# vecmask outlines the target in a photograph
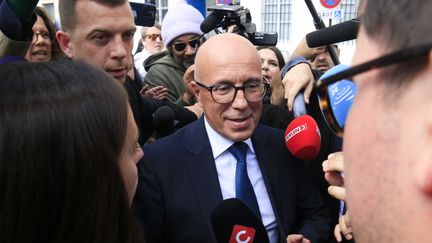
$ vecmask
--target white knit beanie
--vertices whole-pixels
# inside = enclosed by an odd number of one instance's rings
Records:
[[[201,35],[204,33],[200,30],[200,26],[204,19],[201,13],[196,9],[192,6],[184,2],[180,2],[175,5],[171,6],[164,18],[162,23],[161,32],[164,45],[167,46],[172,41],[176,38],[182,35],[187,34],[194,34]]]

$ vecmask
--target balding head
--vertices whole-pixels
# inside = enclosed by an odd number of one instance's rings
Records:
[[[201,46],[197,53],[195,63],[195,79],[199,81],[201,73],[205,73],[215,65],[221,64],[222,65],[227,65],[241,61],[244,63],[256,64],[259,71],[261,68],[261,63],[260,58],[256,49],[247,39],[237,34],[229,33],[221,34],[212,37]]]
[[[233,141],[243,141],[251,137],[258,123],[261,114],[262,100],[265,90],[261,74],[261,62],[257,51],[253,45],[245,38],[235,34],[221,34],[211,38],[201,46],[197,54],[195,64],[195,82],[191,82],[195,94],[204,111],[205,117],[211,127],[219,134]]]

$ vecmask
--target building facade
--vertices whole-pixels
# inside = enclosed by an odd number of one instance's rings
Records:
[[[285,58],[289,58],[291,53],[306,34],[315,30],[312,17],[306,5],[305,1],[293,0],[263,0],[259,1],[255,0],[237,0],[241,5],[250,10],[252,21],[256,26],[258,32],[278,32],[278,42],[277,47],[282,50]],[[311,0],[317,11],[323,18],[324,22],[327,26],[357,17],[358,0],[342,0],[337,8],[341,11],[328,10],[322,6],[320,0]],[[155,4],[157,8],[157,12],[156,21],[162,22],[163,18],[170,7],[180,0],[130,0],[134,2],[147,2]],[[341,62],[349,64],[351,60],[355,47],[355,41],[340,43],[341,55]],[[59,19],[58,8],[58,0],[40,0],[39,5],[45,8],[52,17],[57,20]],[[209,7],[216,4],[217,0],[201,0],[205,2],[205,6]],[[137,44],[140,37],[139,33],[140,26],[135,37]],[[196,2],[200,0],[189,1]],[[334,0],[327,2],[336,2]],[[336,12],[340,14],[333,14]]]

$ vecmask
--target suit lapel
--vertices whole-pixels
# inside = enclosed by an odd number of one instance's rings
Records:
[[[185,165],[189,173],[189,177],[192,183],[196,198],[199,204],[199,206],[205,218],[210,222],[210,217],[213,210],[223,199],[220,187],[215,164],[212,153],[212,151],[204,125],[204,119],[202,118],[191,127],[192,135],[189,144],[184,144],[186,150],[189,152],[190,156],[183,159]],[[209,225],[210,229],[211,225]]]
[[[280,172],[279,163],[276,162],[281,159],[277,157],[276,153],[272,152],[272,149],[274,146],[271,141],[262,130],[261,126],[259,124],[252,136],[252,140],[258,162],[259,163],[264,182],[269,196],[276,219],[281,237],[285,235],[282,225],[282,221],[280,215],[277,205],[280,205],[280,202],[276,202],[276,198],[275,195],[278,195],[280,190],[280,182],[275,180],[279,180],[281,176],[277,174],[279,170]]]

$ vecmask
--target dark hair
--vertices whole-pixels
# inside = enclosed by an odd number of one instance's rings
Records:
[[[59,12],[61,21],[62,29],[62,30],[67,32],[71,32],[73,31],[76,24],[76,20],[77,16],[76,7],[78,1],[92,1],[102,5],[105,5],[113,7],[119,6],[124,4],[129,1],[125,0],[59,0]]]
[[[0,87],[0,242],[33,242],[41,240],[45,242],[89,242],[139,242],[142,237],[130,209],[125,186],[119,168],[118,159],[125,141],[127,127],[128,109],[127,94],[121,85],[102,70],[84,63],[63,59],[55,62],[33,63],[15,63],[3,65],[0,71],[0,79],[3,83]]]
[[[273,46],[258,46],[256,47],[258,51],[264,49],[269,49],[275,53],[277,59],[279,64],[279,67],[282,71],[282,69],[285,65],[285,61],[283,56],[281,52],[277,47]]]
[[[54,41],[52,45],[51,46],[51,56],[52,60],[58,59],[65,56],[61,49],[57,41],[55,36],[57,31],[57,29],[55,26],[53,21],[44,8],[37,6],[34,11],[35,14],[43,19],[44,24],[46,27],[51,37]]]
[[[389,0],[373,0],[364,1],[360,5],[360,9],[364,7],[364,13],[361,17],[361,22],[368,36],[381,44],[381,46],[388,48],[388,52],[394,51],[432,41],[432,26],[429,22],[432,8],[432,1],[410,0],[411,1]],[[428,63],[427,56],[396,65],[383,69],[381,76],[385,79],[393,79],[389,83],[398,86],[410,79],[421,71],[425,69]]]

